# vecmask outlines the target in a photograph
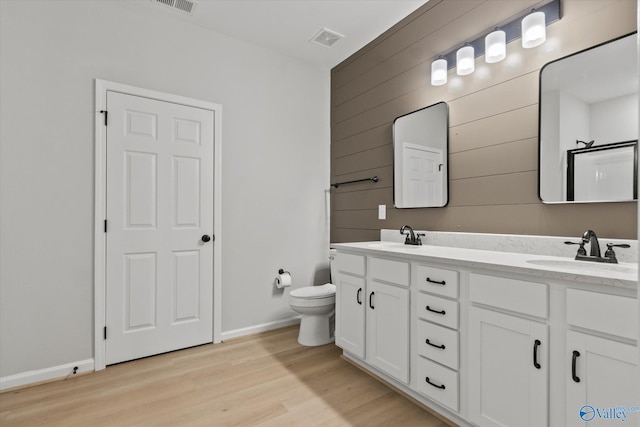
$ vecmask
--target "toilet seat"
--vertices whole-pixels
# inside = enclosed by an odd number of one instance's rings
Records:
[[[310,299],[318,299],[330,297],[335,296],[336,290],[336,285],[329,283],[319,286],[311,286],[303,287],[295,289],[290,292],[290,296],[295,298]]]

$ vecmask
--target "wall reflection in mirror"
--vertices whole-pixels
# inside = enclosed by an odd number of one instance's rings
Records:
[[[441,102],[396,118],[393,125],[394,169],[394,207],[399,208],[442,207],[448,203],[448,107],[446,103]]]
[[[548,203],[631,201],[637,198],[638,87],[637,34],[634,33],[549,63],[540,71],[539,128],[539,194],[541,201]]]

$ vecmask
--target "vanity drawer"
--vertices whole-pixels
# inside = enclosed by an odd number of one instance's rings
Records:
[[[458,373],[422,357],[418,357],[417,366],[417,379],[416,384],[420,393],[457,412],[459,405],[459,394]]]
[[[365,256],[338,252],[335,256],[333,261],[336,265],[338,270],[344,272],[356,275],[365,276]]]
[[[429,292],[448,297],[454,298],[458,298],[459,280],[459,275],[458,271],[444,269],[420,265],[419,265],[416,268],[416,280],[418,289],[427,292]]]
[[[424,321],[418,320],[417,331],[417,337],[418,341],[417,345],[418,353],[423,356],[456,370],[458,369],[458,357],[459,341],[458,332]]]
[[[638,309],[637,300],[633,298],[573,289],[567,289],[567,323],[574,326],[585,328],[634,340],[638,340]]]
[[[508,278],[476,274],[472,273],[469,278],[470,296],[471,301],[524,314],[535,316],[542,318],[547,318],[548,314],[548,286],[545,284]]]
[[[370,278],[405,286],[409,286],[409,264],[405,262],[391,260],[371,257],[369,259],[369,276]]]
[[[453,329],[458,329],[458,317],[459,305],[457,301],[453,301],[420,292],[417,293],[417,309],[418,317]]]

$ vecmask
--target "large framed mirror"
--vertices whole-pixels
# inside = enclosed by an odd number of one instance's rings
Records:
[[[401,208],[445,207],[448,201],[448,106],[444,101],[396,118],[393,123],[394,173],[394,207]]]
[[[540,71],[539,116],[539,197],[545,203],[574,203],[613,202],[637,200],[637,184],[638,166],[637,157],[638,123],[638,68],[637,35],[635,32],[546,64]]]

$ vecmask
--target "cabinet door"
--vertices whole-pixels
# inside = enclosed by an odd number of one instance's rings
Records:
[[[567,395],[566,426],[600,425],[606,423],[626,421],[625,425],[640,425],[640,414],[623,411],[621,408],[638,406],[640,399],[637,388],[638,368],[638,348],[634,346],[577,332],[569,331],[567,335],[567,372],[566,389]]]
[[[397,379],[405,383],[409,383],[409,290],[372,281],[367,281],[367,290],[367,361],[373,365]]]
[[[365,282],[364,278],[357,277],[346,274],[340,273],[335,281],[336,289],[336,308],[335,343],[344,350],[352,354],[361,358],[365,358],[365,312],[364,305],[366,297]]]
[[[470,415],[473,422],[480,426],[527,426],[536,427],[548,424],[548,334],[548,325],[471,306],[469,313],[469,361]]]

